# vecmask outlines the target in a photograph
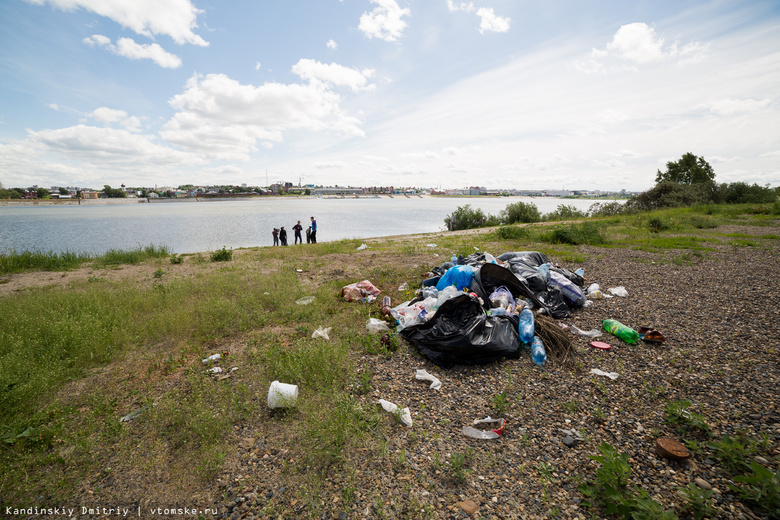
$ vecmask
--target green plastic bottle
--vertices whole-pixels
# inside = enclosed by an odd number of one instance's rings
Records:
[[[604,329],[608,332],[618,337],[627,343],[633,344],[637,342],[639,338],[639,335],[637,331],[613,319],[606,319],[602,321]]]

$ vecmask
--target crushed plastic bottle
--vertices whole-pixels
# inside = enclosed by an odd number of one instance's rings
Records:
[[[602,323],[605,330],[618,337],[627,343],[633,344],[637,342],[639,338],[639,335],[637,331],[623,324],[616,320],[610,319],[606,319],[602,321]]]
[[[531,343],[534,338],[534,329],[535,331],[534,317],[532,311],[526,307],[520,312],[518,329],[520,340],[525,343]]]
[[[585,276],[584,275],[584,270],[583,268],[579,268],[575,270],[575,274],[576,274],[581,277]]]
[[[474,420],[472,424],[474,426],[464,426],[462,429],[463,434],[469,437],[477,439],[498,439],[503,433],[505,423],[505,419],[493,419],[489,416],[484,419],[478,420]],[[494,429],[482,430],[472,427],[482,424],[490,424],[495,423],[499,425],[499,428]]]
[[[436,288],[435,286],[427,286],[422,289],[422,295],[424,299],[426,299],[430,297],[437,298],[438,298],[438,294],[439,292]]]
[[[537,365],[541,366],[546,362],[547,358],[545,348],[542,341],[538,336],[534,336],[531,346],[531,353],[532,359]]]
[[[543,278],[544,278],[545,282],[549,280],[549,272],[550,264],[549,266],[548,262],[537,267],[537,271],[542,274]]]
[[[594,283],[589,286],[587,290],[588,294],[587,296],[590,300],[601,299],[603,298],[603,293],[601,292],[600,285],[596,283]]]
[[[214,354],[202,360],[203,365],[204,364],[208,364],[208,363],[217,361],[221,358],[221,354]]]

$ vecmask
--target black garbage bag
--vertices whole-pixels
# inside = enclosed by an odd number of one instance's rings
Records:
[[[549,286],[548,287],[547,291],[539,293],[536,295],[549,315],[555,319],[563,319],[571,316],[570,308],[566,304],[563,294],[558,288]]]
[[[522,298],[528,298],[538,307],[542,308],[546,305],[536,297],[536,293],[524,280],[516,275],[512,271],[493,263],[481,265],[474,273],[474,277],[470,288],[483,300],[485,308],[490,308],[489,295],[496,289],[503,286],[507,288],[515,299]],[[547,290],[546,285],[542,285],[542,292]]]
[[[518,319],[513,316],[488,316],[476,298],[465,294],[446,301],[427,322],[402,329],[399,334],[411,344],[424,356],[439,366],[445,368],[460,364],[469,365],[487,364],[505,358],[518,358],[521,347],[518,331]]]
[[[519,261],[524,263],[529,266],[536,267],[546,263],[551,263],[548,257],[543,253],[535,251],[524,251],[520,252],[512,252],[504,253],[497,258],[502,261],[507,261],[511,263],[514,261]]]

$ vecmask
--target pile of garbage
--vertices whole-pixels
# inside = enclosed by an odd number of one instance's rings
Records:
[[[588,302],[587,293],[584,289],[583,270],[579,269],[574,272],[553,264],[545,254],[533,251],[504,253],[497,258],[488,253],[474,253],[465,258],[453,256],[452,260],[432,269],[415,298],[391,309],[392,315],[398,322],[397,332],[426,357],[440,366],[447,367],[459,364],[486,364],[508,357],[518,357],[524,347],[532,350],[532,357],[539,365],[547,360],[544,345],[539,335],[540,325],[549,326],[552,321],[541,321],[534,326],[532,310],[556,319],[569,317],[573,308],[581,307]],[[530,333],[523,334],[522,321],[527,325],[530,316]]]

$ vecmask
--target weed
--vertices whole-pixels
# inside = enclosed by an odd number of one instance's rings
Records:
[[[170,263],[173,264],[182,264],[184,261],[184,255],[178,254],[172,254],[170,258]]]
[[[677,426],[684,431],[703,434],[708,437],[711,437],[711,430],[701,414],[687,410],[691,404],[689,400],[671,401],[666,407],[665,412],[665,422]]]
[[[233,257],[233,249],[227,249],[224,245],[223,248],[217,250],[210,253],[210,258],[212,262],[216,262],[231,261]]]
[[[153,277],[159,279],[164,275],[163,269],[159,268],[154,272]]]
[[[371,389],[371,381],[374,375],[374,373],[370,370],[364,371],[366,372],[361,372],[358,376],[358,393],[364,395],[370,393]]]
[[[733,474],[737,474],[741,473],[748,468],[748,460],[757,452],[757,442],[751,439],[743,432],[735,438],[725,435],[721,440],[710,442],[707,446],[713,450],[715,456],[727,470]]]
[[[734,491],[737,492],[742,500],[756,506],[760,509],[769,513],[771,517],[775,518],[780,517],[780,470],[773,471],[761,465],[756,462],[752,462],[750,467],[752,474],[734,477],[734,481],[738,483],[729,487]]]
[[[662,506],[650,498],[646,491],[628,487],[631,470],[626,453],[619,454],[616,449],[603,441],[599,447],[600,455],[588,457],[602,464],[596,472],[596,481],[582,483],[579,487],[580,492],[586,497],[586,505],[603,507],[607,515],[617,515],[635,520],[669,520],[678,518],[672,512],[663,510]]]
[[[501,240],[529,240],[531,237],[531,232],[527,227],[519,226],[501,226],[495,230],[495,236]]]
[[[658,233],[665,230],[669,230],[670,226],[667,222],[661,219],[660,217],[655,216],[648,219],[648,227],[652,233]]]
[[[562,405],[564,409],[571,413],[575,412],[579,409],[579,405],[578,401],[577,401],[573,399],[573,400],[568,401]]]
[[[687,512],[696,520],[701,520],[705,518],[710,518],[714,516],[716,512],[712,503],[713,491],[700,488],[696,483],[689,483],[686,488],[678,488],[678,493],[685,503],[681,509],[682,512]]]
[[[458,453],[453,453],[450,457],[450,473],[452,480],[456,483],[460,484],[464,482],[469,474],[473,472],[473,470],[466,467],[468,462],[468,458],[466,454]]]
[[[491,398],[491,402],[494,408],[495,408],[499,415],[504,415],[507,410],[510,406],[507,400],[507,395],[505,391],[500,392],[502,393],[494,394]]]
[[[556,244],[565,244],[580,245],[584,244],[591,245],[602,245],[608,242],[607,238],[602,231],[600,226],[591,222],[585,222],[576,224],[556,226],[549,231],[543,232],[539,235],[539,239],[545,242]]]

